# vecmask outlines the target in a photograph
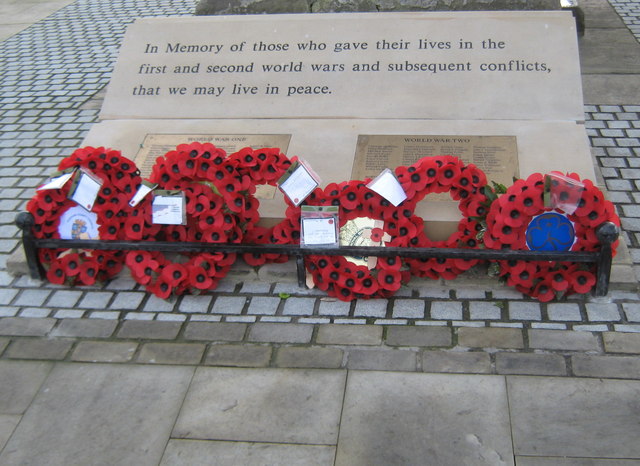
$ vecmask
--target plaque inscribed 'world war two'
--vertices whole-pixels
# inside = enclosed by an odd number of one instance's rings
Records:
[[[515,136],[408,135],[359,135],[352,169],[351,178],[361,180],[375,177],[384,169],[411,165],[423,157],[445,155],[457,156],[466,164],[473,163],[487,175],[487,180],[511,186],[514,177],[519,177],[517,144]],[[437,199],[447,200],[451,198],[446,193]]]
[[[181,144],[188,144],[193,142],[210,143],[230,154],[247,147],[254,149],[267,148],[279,148],[282,153],[286,154],[288,149],[291,138],[291,134],[262,134],[258,135],[246,134],[220,134],[216,135],[210,134],[147,134],[133,161],[140,170],[142,177],[148,177],[157,158],[161,157]],[[276,191],[276,186],[260,185],[256,187],[256,197],[260,199],[272,199]]]

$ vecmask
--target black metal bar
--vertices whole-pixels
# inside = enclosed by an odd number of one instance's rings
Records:
[[[38,248],[70,248],[104,250],[132,250],[155,251],[195,252],[254,253],[297,255],[329,255],[352,256],[402,257],[418,259],[425,258],[499,260],[568,261],[586,263],[596,263],[600,254],[596,252],[553,252],[450,248],[422,248],[347,246],[332,248],[303,248],[293,245],[272,245],[236,243],[167,242],[153,241],[80,240],[44,239],[35,239],[35,243]]]
[[[596,234],[600,242],[600,248],[599,257],[597,262],[596,285],[594,292],[594,296],[607,296],[609,286],[612,261],[612,245],[619,236],[619,228],[611,222],[607,222],[598,227]]]
[[[614,223],[607,222],[598,227],[596,233],[601,243],[601,250],[597,252],[572,252],[474,249],[454,248],[372,247],[345,246],[334,248],[318,248],[289,245],[185,242],[86,240],[34,239],[32,232],[34,220],[30,213],[25,212],[18,215],[15,222],[23,231],[23,242],[31,276],[35,278],[44,278],[43,270],[38,260],[37,248],[70,248],[104,250],[135,250],[150,251],[246,253],[282,254],[296,257],[298,281],[300,286],[305,286],[304,257],[310,255],[368,256],[387,257],[400,257],[416,259],[432,259],[497,260],[516,261],[520,260],[570,262],[579,263],[594,263],[597,267],[597,280],[595,292],[596,296],[603,296],[607,294],[610,278],[612,255],[612,245],[618,237],[619,229]]]
[[[296,254],[296,266],[297,272],[298,286],[302,288],[306,288],[306,277],[304,259],[304,255],[300,254]]]
[[[16,224],[22,231],[22,241],[30,277],[36,279],[42,279],[46,276],[43,269],[38,259],[37,245],[36,240],[33,234],[33,228],[35,224],[34,216],[27,212],[22,212],[17,215],[16,220]]]

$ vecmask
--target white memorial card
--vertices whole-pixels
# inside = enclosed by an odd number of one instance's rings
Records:
[[[143,179],[142,184],[141,184],[133,198],[129,202],[129,206],[133,207],[137,206],[145,197],[157,187],[157,184],[153,184]]]
[[[301,247],[317,246],[332,247],[339,247],[339,235],[338,231],[339,217],[339,210],[338,206],[305,206],[301,207],[301,236],[300,243]]]
[[[87,210],[91,211],[102,185],[102,180],[96,176],[82,169],[81,169],[78,176],[74,179],[74,184],[69,194],[69,198]]]
[[[377,193],[386,199],[396,207],[405,200],[407,196],[404,190],[392,171],[386,167],[377,177],[367,184],[368,188]]]
[[[297,206],[304,201],[319,184],[319,180],[308,166],[304,162],[298,161],[292,165],[278,182],[279,187],[290,200]]]
[[[152,221],[154,224],[177,225],[182,225],[186,223],[186,205],[184,193],[172,191],[156,191],[153,199],[152,210]]]
[[[60,189],[71,179],[75,172],[74,168],[73,170],[51,178],[47,182],[36,189],[36,191],[56,189]]]

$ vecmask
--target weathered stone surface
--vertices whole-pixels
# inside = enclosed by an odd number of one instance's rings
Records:
[[[640,459],[640,425],[638,421],[638,400],[640,396],[640,381],[599,379],[601,380],[555,377],[508,376],[507,381],[514,447],[514,454],[526,456],[559,456],[589,458],[630,458]]]
[[[68,340],[31,339],[18,339],[13,341],[7,350],[6,354],[9,358],[18,359],[61,360],[65,358],[74,343]]]
[[[415,373],[355,372],[349,374],[343,410],[336,462],[336,466],[409,464],[414,465],[513,465],[507,398],[504,379],[500,377],[481,375],[476,376]]]
[[[469,328],[465,327],[458,330],[458,345],[471,348],[500,348],[519,349],[524,347],[522,331],[518,329],[504,328],[490,328],[486,327],[480,328]]]
[[[386,344],[392,346],[408,346],[431,347],[442,347],[451,346],[452,342],[452,331],[450,327],[410,326],[412,327],[391,326],[387,329]]]
[[[319,344],[350,345],[380,345],[382,341],[383,327],[370,325],[362,326],[335,324],[324,325],[319,326],[316,341]]]
[[[491,372],[491,363],[489,354],[482,352],[456,352],[434,351],[425,351],[422,355],[422,371],[428,372],[465,373],[482,373],[486,374]]]
[[[209,365],[239,367],[264,367],[269,365],[271,358],[272,350],[271,346],[263,345],[245,345],[212,345],[206,355],[205,364]]]
[[[302,368],[340,368],[342,365],[344,351],[338,348],[310,347],[281,347],[277,351],[275,364],[279,367]]]
[[[319,445],[292,445],[263,443],[186,440],[171,439],[168,444],[161,463],[162,466],[190,465],[209,465],[214,457],[216,465],[225,466],[239,465],[248,466],[258,466],[267,464],[320,466],[332,464],[335,454],[335,447]]]
[[[44,362],[34,362],[0,361],[0,414],[22,414],[27,408],[38,391],[51,369],[52,364]]]
[[[543,375],[553,375],[555,376],[566,375],[566,364],[562,355],[554,354],[509,353],[505,352],[496,354],[496,369],[499,374]]]
[[[346,371],[338,370],[246,369],[232,368],[198,368],[172,434],[172,438],[209,439],[242,441],[336,445],[346,376]]]
[[[204,344],[160,343],[148,343],[143,345],[139,355],[137,361],[141,363],[164,364],[199,364],[206,347]]]
[[[637,460],[612,459],[596,458],[576,458],[554,457],[515,456],[517,466],[637,466]]]
[[[200,322],[188,322],[184,333],[184,337],[189,340],[222,341],[241,341],[244,337],[247,328],[247,324],[239,323],[222,323]]]
[[[574,374],[578,376],[613,378],[640,379],[640,358],[633,356],[607,356],[585,355],[574,355],[572,358],[572,365]]]
[[[416,370],[416,364],[417,352],[408,350],[374,349],[371,350],[357,349],[348,350],[347,369],[373,370],[390,371],[409,371],[411,372]]]
[[[137,343],[131,342],[117,342],[95,341],[80,341],[71,355],[71,359],[75,361],[94,362],[129,362],[137,348]]]
[[[92,319],[94,320],[84,319],[63,319],[51,333],[51,336],[58,337],[74,337],[97,338],[106,338],[112,335],[119,321],[114,320]]]
[[[0,464],[45,464],[49,465],[82,464],[119,464],[158,465],[193,374],[193,369],[186,367],[163,367],[132,365],[57,364],[22,419],[0,456]]]
[[[627,353],[640,354],[640,333],[603,332],[603,340],[606,351],[614,353]]]
[[[0,338],[0,356],[8,345],[10,341],[8,338]]]

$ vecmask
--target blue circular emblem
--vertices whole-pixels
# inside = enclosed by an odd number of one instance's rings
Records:
[[[526,231],[526,240],[527,246],[530,250],[543,251],[567,251],[571,248],[575,241],[575,232],[573,224],[566,216],[555,212],[548,212],[534,217],[529,224]]]

